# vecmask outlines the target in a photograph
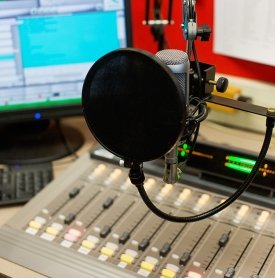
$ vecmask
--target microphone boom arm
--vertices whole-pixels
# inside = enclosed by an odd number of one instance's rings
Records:
[[[268,108],[256,105],[246,102],[244,102],[227,98],[215,95],[211,95],[211,97],[206,101],[216,104],[224,106],[251,113],[256,114],[262,116],[269,117],[275,119],[275,108]]]

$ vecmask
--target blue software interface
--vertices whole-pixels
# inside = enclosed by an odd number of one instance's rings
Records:
[[[0,0],[0,110],[24,109],[54,105],[80,103],[81,93],[83,81],[89,69],[96,60],[105,54],[115,49],[127,46],[125,9],[123,0],[32,0],[6,1]]]

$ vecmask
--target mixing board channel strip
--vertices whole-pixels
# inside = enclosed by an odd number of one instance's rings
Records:
[[[273,266],[275,251],[274,211],[248,202],[238,201],[219,214],[200,222],[184,224],[166,222],[151,213],[140,199],[135,188],[128,180],[128,171],[112,163],[92,158],[87,154],[70,167],[63,177],[54,181],[31,201],[12,219],[0,229],[0,256],[51,277],[158,277],[167,278],[186,277],[211,278],[256,277],[273,278],[275,270]],[[201,212],[222,202],[227,197],[215,193],[196,188],[185,183],[172,187],[164,182],[156,175],[149,174],[144,185],[151,197],[159,207],[169,213],[180,215],[188,215]],[[51,264],[50,268],[45,269],[41,263]],[[28,256],[28,262],[23,258]]]

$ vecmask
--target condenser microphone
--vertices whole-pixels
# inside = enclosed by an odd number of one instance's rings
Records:
[[[190,66],[190,62],[187,53],[183,51],[174,49],[165,49],[167,50],[162,50],[156,53],[156,57],[158,57],[164,64],[168,66],[177,79],[180,85],[182,92],[185,97],[186,101],[186,105],[188,105],[189,99],[189,86]]]
[[[169,49],[163,50],[157,52],[156,56],[170,69],[177,79],[180,85],[181,91],[186,101],[186,106],[187,111],[189,110],[188,106],[189,100],[189,82],[190,64],[187,53],[180,50]],[[178,142],[172,149],[165,154],[165,164],[163,178],[164,182],[171,184],[177,183],[178,177]]]

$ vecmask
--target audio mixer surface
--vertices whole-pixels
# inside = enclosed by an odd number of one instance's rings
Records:
[[[255,278],[260,277],[273,278],[275,271],[275,210],[247,201],[239,200],[222,212],[206,220],[186,224],[167,222],[152,214],[139,198],[136,188],[130,184],[127,169],[119,167],[117,162],[111,154],[97,149],[92,155],[86,153],[25,206],[25,207],[0,229],[0,256],[11,261],[49,277],[160,277],[169,278],[178,277],[199,278],[244,277]],[[199,185],[203,183],[194,176],[186,175],[182,182],[173,187],[163,182],[157,164],[147,163],[144,168],[147,173],[145,187],[149,195],[160,208],[176,215],[188,215],[200,213],[224,201],[226,196],[204,190]]]

